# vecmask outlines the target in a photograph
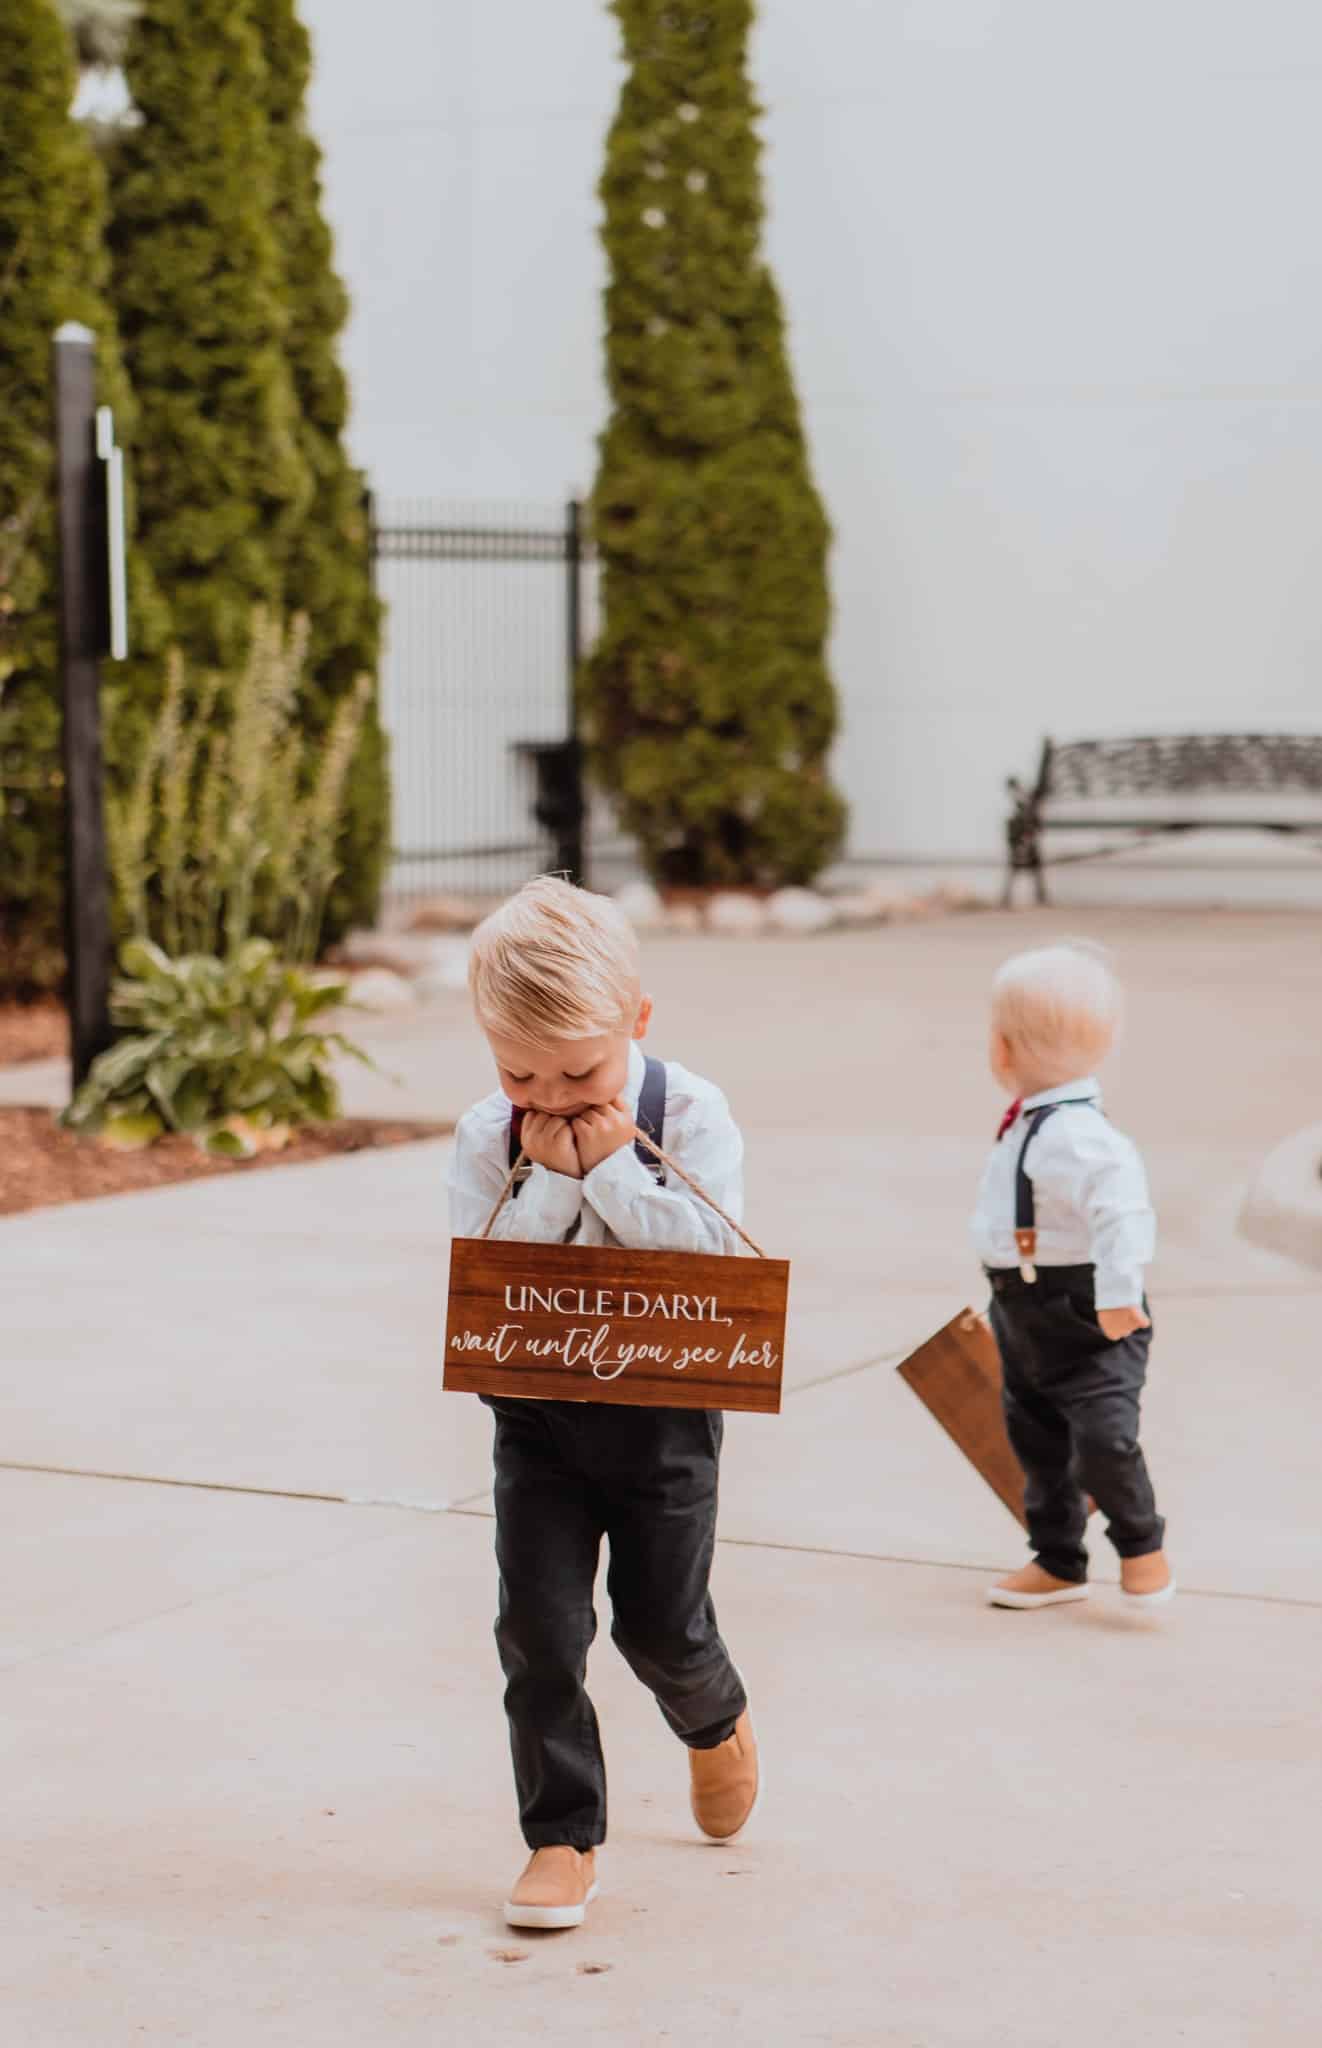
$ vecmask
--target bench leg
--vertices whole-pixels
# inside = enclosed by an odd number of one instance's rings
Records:
[[[1049,906],[1050,901],[1044,864],[1039,861],[1031,866],[1034,896],[1037,906]],[[1007,866],[1001,900],[1002,908],[1009,910],[1014,907],[1015,885],[1017,874],[1022,871],[1012,863]]]
[[[1013,803],[1006,825],[1007,867],[1002,902],[1004,908],[1013,908],[1015,878],[1018,873],[1032,872],[1039,904],[1046,902],[1045,885],[1040,850],[1036,792],[1025,787],[1013,776],[1007,784]]]

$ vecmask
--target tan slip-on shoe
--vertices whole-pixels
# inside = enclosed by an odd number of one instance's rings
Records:
[[[586,1916],[586,1908],[598,1894],[594,1851],[581,1852],[569,1845],[535,1849],[504,1908],[504,1918],[510,1927],[552,1930],[581,1926]]]
[[[758,1750],[749,1712],[745,1708],[728,1739],[712,1749],[689,1751],[692,1813],[699,1829],[712,1840],[724,1842],[733,1838],[747,1824],[756,1808],[760,1785]]]
[[[1121,1586],[1124,1594],[1132,1603],[1152,1606],[1164,1604],[1174,1597],[1177,1589],[1175,1577],[1162,1550],[1121,1560]]]
[[[985,1593],[988,1604],[1009,1609],[1032,1609],[1087,1599],[1089,1590],[1087,1584],[1064,1581],[1047,1572],[1041,1565],[1033,1562],[990,1586]]]

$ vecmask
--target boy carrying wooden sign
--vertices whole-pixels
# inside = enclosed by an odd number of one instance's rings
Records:
[[[596,1716],[583,1686],[600,1541],[609,1537],[613,1639],[689,1752],[692,1813],[707,1837],[728,1841],[750,1818],[758,1792],[758,1759],[744,1686],[718,1631],[709,1589],[724,1407],[778,1408],[787,1272],[783,1262],[737,1256],[756,1247],[742,1229],[742,1140],[719,1089],[678,1065],[645,1058],[640,1048],[651,1018],[632,927],[611,901],[544,876],[496,911],[474,934],[470,979],[476,1011],[497,1063],[500,1089],[466,1113],[457,1130],[450,1184],[453,1245],[445,1386],[479,1393],[492,1411],[500,1601],[497,1628],[521,1824],[532,1857],[504,1907],[511,1926],[555,1928],[579,1925],[596,1891],[595,1852],[606,1833],[606,1780]]]

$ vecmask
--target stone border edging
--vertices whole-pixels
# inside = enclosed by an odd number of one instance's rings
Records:
[[[717,890],[705,896],[685,893],[670,901],[649,882],[631,882],[616,892],[615,900],[640,931],[661,931],[729,937],[806,936],[834,929],[859,929],[916,920],[984,907],[983,900],[970,891],[948,884],[922,894],[877,884],[850,891],[786,887],[761,896],[749,891]]]
[[[1239,1219],[1239,1231],[1248,1241],[1314,1268],[1322,1268],[1322,1122],[1298,1131],[1268,1154],[1248,1192]]]
[[[763,896],[736,890],[686,894],[668,902],[650,883],[637,881],[616,890],[614,899],[639,932],[735,939],[808,936],[832,930],[876,928],[987,908],[985,900],[967,889],[947,884],[921,894],[875,884],[849,892],[788,887]],[[330,955],[337,968],[351,976],[353,1002],[380,1013],[405,1008],[466,987],[469,933],[490,906],[455,896],[440,896],[415,906],[401,929],[351,933]]]

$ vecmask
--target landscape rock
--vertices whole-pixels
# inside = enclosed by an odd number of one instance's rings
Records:
[[[961,912],[988,908],[985,898],[972,888],[953,882],[940,883],[927,900],[932,907],[945,912]]]
[[[448,986],[459,988],[466,986],[471,944],[467,937],[456,936],[446,939],[434,939],[429,943],[428,958],[422,973],[430,977],[448,977]]]
[[[637,930],[663,929],[667,922],[666,907],[658,891],[650,882],[640,880],[628,883],[616,892],[614,899],[618,907]]]
[[[400,976],[410,977],[424,971],[431,963],[431,950],[435,941],[419,934],[355,931],[348,934],[335,950],[333,958],[355,969],[379,968]]]
[[[893,896],[874,890],[867,889],[837,893],[830,898],[835,921],[840,926],[846,928],[864,928],[887,922],[892,914]]]
[[[432,941],[432,962],[414,979],[413,988],[418,1000],[427,1001],[467,989],[469,949],[467,940],[456,938],[446,941]]]
[[[730,937],[752,937],[763,933],[767,928],[766,904],[754,897],[734,892],[720,892],[711,897],[706,910],[706,925],[709,930]]]
[[[786,887],[774,893],[766,903],[766,919],[771,928],[783,933],[799,935],[815,933],[830,928],[836,921],[832,899],[810,889],[798,887]]]
[[[385,967],[372,966],[352,976],[349,1001],[360,1007],[378,1013],[397,1011],[410,1007],[415,1001],[414,986],[404,976]]]
[[[481,906],[463,896],[451,894],[440,894],[423,901],[410,912],[406,920],[405,929],[408,933],[422,934],[469,931],[484,915]]]
[[[882,886],[876,886],[866,892],[873,904],[875,921],[899,923],[917,921],[931,914],[931,907],[928,899],[920,895]]]

